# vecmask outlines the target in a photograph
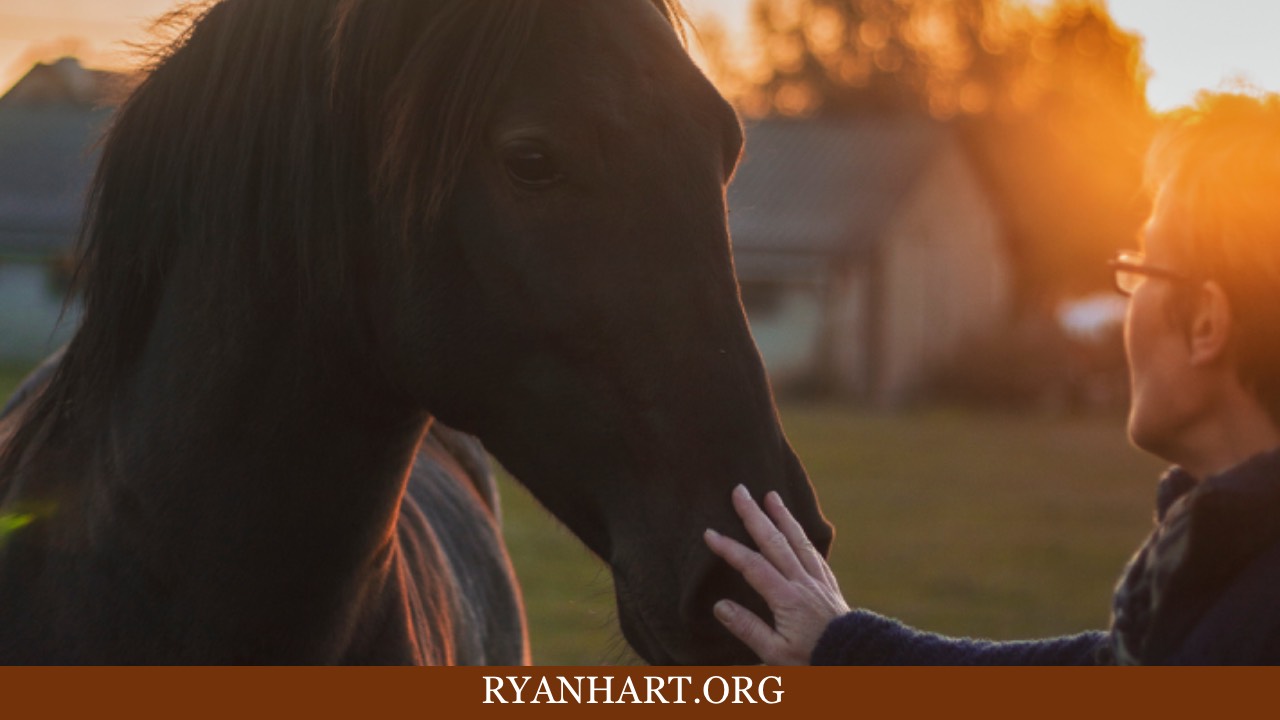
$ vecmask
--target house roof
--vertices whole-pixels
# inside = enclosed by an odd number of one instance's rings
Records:
[[[948,131],[941,125],[916,117],[876,117],[850,120],[801,120],[771,119],[747,123],[745,156],[729,189],[730,223],[739,275],[802,276],[834,255],[859,255],[872,251],[898,206],[928,164],[949,141]]]
[[[82,70],[76,62],[65,60],[53,65],[39,65],[0,100],[0,256],[45,256],[62,251],[72,244],[81,219],[85,193],[90,183],[98,157],[93,148],[113,110],[94,106],[100,96],[95,87],[113,77],[109,74]]]
[[[72,106],[89,107],[109,104],[110,100],[124,88],[126,76],[108,71],[84,68],[76,58],[65,57],[51,63],[37,63],[0,98],[0,108],[8,106],[40,107],[59,106]]]

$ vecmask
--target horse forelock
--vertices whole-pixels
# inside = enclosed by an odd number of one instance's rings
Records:
[[[372,131],[374,155],[370,158],[374,192],[379,204],[379,216],[396,224],[385,229],[404,243],[402,250],[410,252],[420,237],[429,235],[450,197],[465,160],[482,136],[497,100],[531,35],[542,4],[541,0],[502,0],[480,3],[457,0],[433,3],[433,10],[420,20],[420,29],[391,57],[381,43],[388,33],[378,24],[389,20],[378,0],[348,0],[337,35],[339,49],[333,75],[334,89],[362,87],[364,78],[377,75],[389,81],[378,90],[380,97],[366,98],[357,105],[378,108],[379,114],[363,128],[351,128],[353,134]]]

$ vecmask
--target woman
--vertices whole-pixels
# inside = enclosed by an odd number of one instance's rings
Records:
[[[1280,95],[1205,94],[1194,108],[1177,113],[1153,146],[1148,162],[1148,187],[1154,190],[1154,210],[1143,234],[1145,253],[1123,253],[1112,263],[1118,289],[1130,298],[1124,329],[1132,392],[1128,431],[1134,445],[1174,464],[1158,484],[1156,527],[1127,567],[1114,596],[1111,629],[1052,639],[1004,643],[950,638],[923,632],[866,611],[850,611],[825,560],[816,552],[776,495],[765,497],[762,508],[740,487],[732,499],[760,553],[709,529],[705,541],[766,599],[775,618],[772,626],[734,602],[722,601],[715,608],[717,619],[770,664],[1280,664],[1280,505],[1280,202]]]

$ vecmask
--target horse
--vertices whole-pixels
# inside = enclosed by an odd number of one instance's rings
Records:
[[[824,554],[833,537],[802,466],[788,443],[738,296],[726,220],[725,191],[742,151],[742,128],[733,110],[688,58],[677,0],[222,0],[202,7],[119,109],[102,145],[80,242],[81,323],[65,350],[35,374],[0,424],[0,517],[21,518],[0,541],[0,664],[518,664],[530,659],[520,594],[502,540],[486,450],[612,570],[621,634],[643,659],[654,664],[733,664],[757,661],[712,618],[711,604],[725,596],[766,614],[762,600],[701,542],[708,526],[750,542],[729,503],[731,486],[779,492]]]

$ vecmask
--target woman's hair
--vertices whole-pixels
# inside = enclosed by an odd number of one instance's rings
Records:
[[[1177,229],[1170,236],[1189,269],[1220,284],[1229,298],[1234,324],[1233,357],[1240,380],[1253,391],[1274,420],[1280,423],[1280,94],[1201,93],[1194,105],[1169,115],[1167,125],[1158,135],[1148,156],[1147,185]]]

